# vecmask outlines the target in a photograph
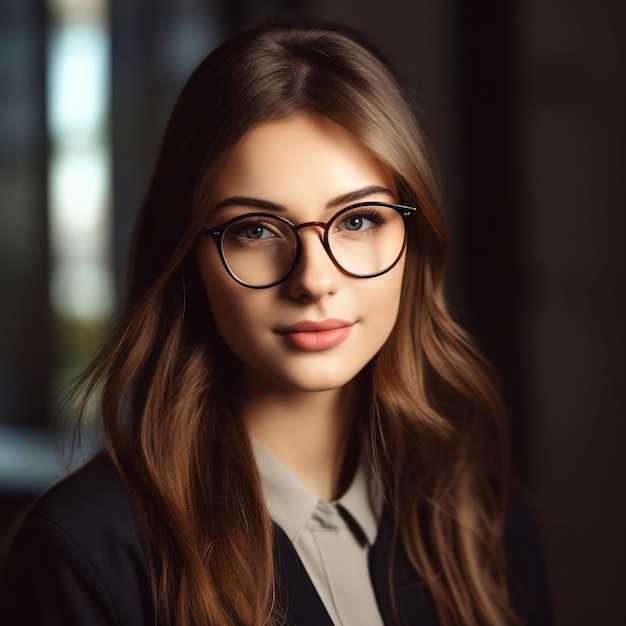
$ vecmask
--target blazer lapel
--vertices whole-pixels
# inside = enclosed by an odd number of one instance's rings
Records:
[[[317,592],[296,551],[288,537],[280,527],[274,524],[274,540],[273,545],[275,566],[277,571],[277,594],[282,613],[286,618],[285,624],[296,626],[334,626]]]
[[[376,541],[370,550],[369,557],[370,576],[382,618],[386,626],[402,625],[439,626],[434,604],[426,586],[420,579],[414,570],[401,544],[395,545],[395,555],[393,548],[393,528],[389,511],[385,509],[382,516]],[[389,582],[389,564],[393,557],[393,585],[397,614],[394,612]]]

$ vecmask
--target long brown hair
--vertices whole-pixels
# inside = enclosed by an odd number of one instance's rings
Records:
[[[359,35],[342,26],[319,23],[270,22],[228,41],[209,55],[186,84],[173,111],[135,231],[126,308],[113,336],[81,380],[87,396],[99,392],[105,447],[131,494],[147,544],[157,616],[165,624],[261,625],[280,622],[281,608],[275,601],[271,522],[265,509],[251,449],[235,405],[238,363],[215,329],[195,259],[198,230],[206,218],[208,195],[228,156],[243,135],[257,124],[305,112],[321,113],[342,125],[394,173],[402,202],[420,207],[419,217],[409,236],[401,306],[397,323],[386,345],[360,376],[370,377],[371,407],[368,424],[375,467],[384,484],[397,536],[416,571],[429,587],[442,625],[464,624],[499,625],[516,622],[507,592],[503,547],[508,475],[507,436],[503,408],[487,365],[467,335],[449,317],[442,292],[447,238],[425,143],[409,103],[385,59]]]

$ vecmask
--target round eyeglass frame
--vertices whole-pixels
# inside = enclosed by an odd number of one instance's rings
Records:
[[[245,287],[255,289],[266,289],[277,285],[284,281],[298,264],[302,249],[302,242],[299,231],[307,227],[318,227],[323,229],[322,245],[325,251],[337,269],[345,275],[356,278],[373,278],[384,274],[391,270],[399,261],[406,247],[407,239],[407,229],[409,222],[419,211],[416,207],[377,201],[355,203],[335,213],[328,222],[307,222],[296,225],[282,216],[260,212],[247,213],[236,217],[214,227],[200,228],[199,231],[202,235],[209,236],[215,241],[218,252],[223,265],[233,280]],[[371,274],[355,274],[342,267],[332,253],[328,239],[329,226],[343,214],[355,209],[367,206],[378,206],[392,208],[402,217],[405,229],[402,246],[395,260],[384,270]],[[234,274],[227,262],[223,250],[223,235],[232,223],[251,217],[267,217],[281,221],[293,231],[296,241],[296,250],[292,261],[289,267],[279,279],[267,285],[256,285],[247,283]]]

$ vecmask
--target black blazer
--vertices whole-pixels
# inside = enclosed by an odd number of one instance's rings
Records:
[[[0,578],[0,626],[155,626],[155,621],[145,549],[130,499],[117,474],[105,457],[101,456],[50,490],[33,506],[19,530]],[[511,586],[516,607],[528,626],[551,626],[553,622],[539,540],[532,521],[522,507],[513,505],[507,541],[512,572]],[[279,527],[275,526],[274,552],[282,604],[286,606],[288,623],[297,626],[333,626],[330,619],[289,539]],[[422,626],[435,626],[439,623],[428,591],[412,570],[404,553],[400,550],[394,561],[394,567],[397,604],[404,623]],[[370,574],[381,614],[386,625],[396,625],[386,578],[390,551],[391,529],[388,517],[384,514],[375,544],[369,554]]]

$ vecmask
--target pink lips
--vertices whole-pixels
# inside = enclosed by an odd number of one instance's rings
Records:
[[[335,319],[328,319],[320,322],[306,321],[300,322],[285,328],[280,328],[276,332],[284,337],[287,342],[297,349],[309,351],[317,351],[330,349],[342,343],[349,335],[354,325],[353,323]]]

